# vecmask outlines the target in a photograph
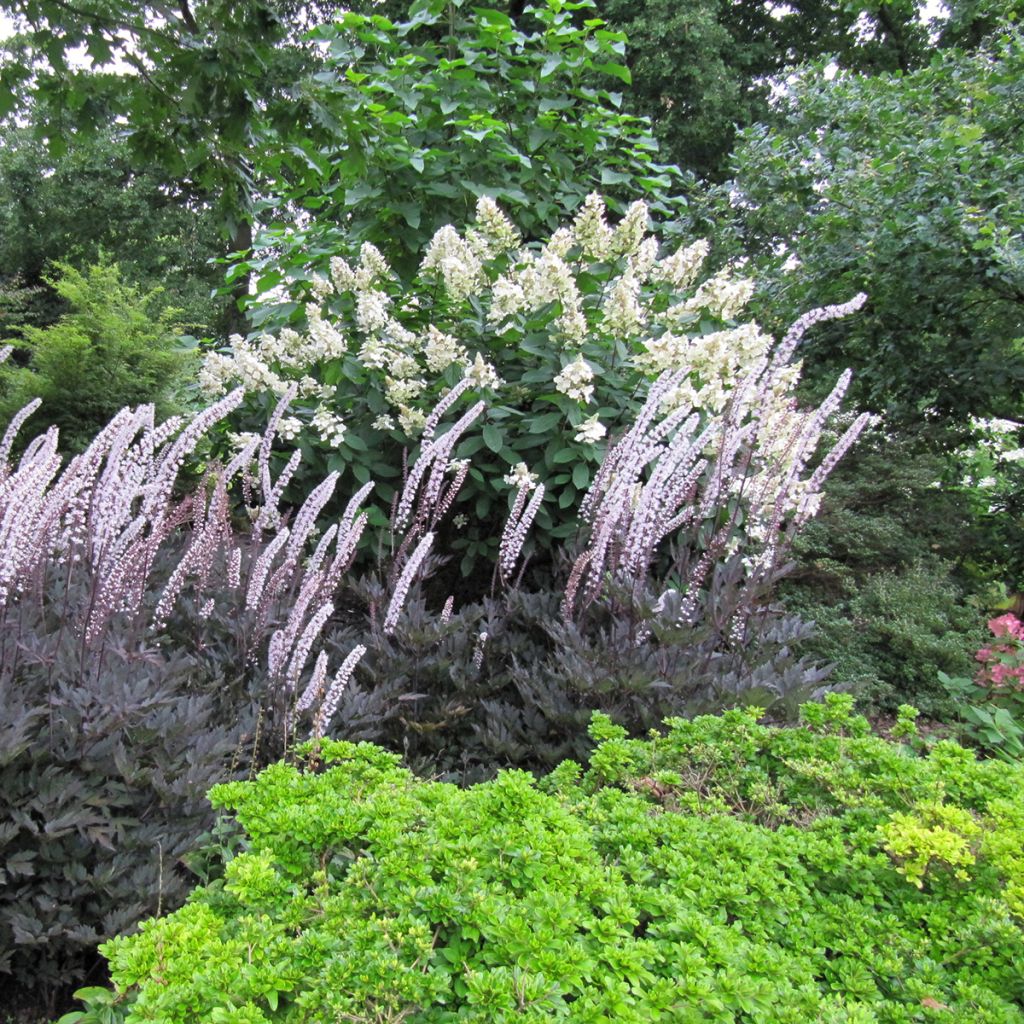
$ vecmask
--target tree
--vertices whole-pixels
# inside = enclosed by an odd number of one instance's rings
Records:
[[[835,0],[799,0],[783,5],[722,0],[598,0],[599,13],[630,39],[628,65],[634,78],[631,97],[638,110],[650,118],[669,159],[703,177],[721,180],[726,174],[736,130],[770,118],[771,85],[786,67],[828,55],[842,67],[869,72],[908,70],[925,61],[929,46],[919,0],[898,0],[892,3],[840,3]]]
[[[27,95],[44,100],[57,116],[41,132],[53,153],[61,153],[68,123],[85,130],[101,123],[94,101],[97,85],[105,89],[104,79],[75,68],[74,55],[83,46],[95,70],[119,64],[125,67],[114,115],[125,120],[126,142],[134,158],[161,168],[176,188],[213,207],[221,231],[232,250],[246,250],[252,242],[253,209],[258,190],[251,168],[251,153],[268,126],[284,137],[303,122],[296,84],[313,54],[300,40],[301,31],[325,14],[330,5],[306,5],[287,0],[206,0],[134,5],[116,0],[6,0],[0,8],[14,17],[25,31],[0,71],[0,102],[9,110]],[[236,288],[240,295],[246,291],[243,281]]]
[[[493,197],[507,208],[530,240],[549,233],[594,190],[608,195],[613,212],[622,212],[630,201],[645,197],[665,233],[676,234],[687,210],[679,195],[686,182],[675,168],[657,163],[657,145],[645,120],[626,113],[621,90],[631,78],[624,64],[625,38],[592,18],[593,3],[543,0],[519,26],[499,10],[470,8],[463,0],[419,0],[410,7],[408,20],[394,23],[379,15],[348,14],[316,34],[326,53],[322,70],[305,85],[312,126],[300,142],[281,136],[269,142],[255,169],[277,196],[267,204],[272,219],[258,241],[264,250],[237,267],[238,274],[258,273],[257,293],[268,292],[288,276],[309,281],[314,271],[325,273],[329,255],[353,255],[364,240],[377,244],[400,274],[414,273],[421,250],[441,225],[466,223],[481,196]]]
[[[840,72],[831,82],[822,65],[806,70],[792,85],[782,117],[773,127],[759,126],[744,134],[735,157],[731,202],[740,227],[736,253],[757,254],[777,269],[765,299],[769,313],[783,320],[794,310],[863,290],[871,297],[867,309],[838,336],[824,332],[805,355],[827,377],[838,365],[854,367],[860,401],[896,420],[919,423],[943,416],[966,428],[968,415],[1018,417],[1024,372],[1024,119],[1024,39],[1016,32],[993,39],[975,53],[952,49],[937,54],[928,66],[906,75],[892,74],[864,77]]]
[[[179,308],[182,322],[192,333],[216,332],[223,326],[225,302],[212,302],[208,295],[224,275],[207,262],[223,251],[207,207],[169,185],[161,168],[131,159],[116,127],[100,128],[91,133],[68,133],[64,155],[54,156],[37,136],[37,128],[54,120],[49,109],[40,103],[26,108],[21,126],[9,124],[0,130],[0,287],[9,300],[0,312],[0,335],[24,324],[40,327],[55,321],[62,311],[58,295],[44,281],[52,264],[61,260],[80,266],[97,261],[103,252],[120,264],[126,279],[148,290],[161,284],[169,303]],[[112,75],[108,87],[116,90],[119,80]]]

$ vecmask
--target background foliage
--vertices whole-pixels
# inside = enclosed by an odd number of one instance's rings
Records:
[[[499,11],[439,0],[421,0],[393,23],[379,15],[347,14],[314,34],[325,53],[321,70],[305,84],[312,118],[306,139],[294,144],[275,136],[257,168],[273,190],[255,261],[238,261],[232,273],[256,273],[258,293],[326,267],[328,255],[354,256],[363,240],[375,243],[403,279],[410,277],[427,242],[442,225],[467,223],[481,195],[500,200],[529,240],[547,236],[593,190],[606,195],[617,213],[636,198],[647,198],[654,215],[671,234],[685,210],[679,171],[657,162],[657,146],[645,121],[625,111],[623,95],[631,76],[624,64],[625,36],[600,25],[592,4],[544,0],[520,26]],[[266,322],[263,308],[253,318],[258,327]]]
[[[91,134],[75,133],[66,116],[40,102],[23,112],[18,124],[7,123],[0,133],[0,288],[10,297],[0,305],[0,335],[23,325],[42,327],[53,323],[67,307],[46,281],[58,261],[81,269],[106,255],[119,264],[126,280],[145,291],[162,288],[169,304],[177,308],[184,329],[196,336],[223,329],[226,323],[224,301],[211,301],[210,292],[221,283],[222,272],[206,263],[221,251],[207,208],[170,187],[160,167],[132,159],[116,127],[106,126]],[[55,156],[36,135],[43,124],[65,123],[66,152]],[[107,90],[117,90],[120,78],[107,79]]]
[[[1023,43],[1015,30],[970,53],[953,49],[938,53],[929,65],[906,75],[853,76],[840,73],[829,81],[820,64],[790,83],[784,117],[776,124],[749,130],[734,155],[735,200],[745,254],[782,254],[772,258],[776,266],[789,265],[767,286],[766,305],[784,320],[813,294],[817,301],[863,289],[871,298],[858,327],[843,339],[826,335],[805,349],[809,367],[829,374],[851,364],[858,371],[857,397],[870,408],[931,433],[964,430],[969,415],[1016,417],[1024,368],[1020,340],[1024,333],[1024,207],[1024,163],[1020,121],[1013,112],[1021,105]]]

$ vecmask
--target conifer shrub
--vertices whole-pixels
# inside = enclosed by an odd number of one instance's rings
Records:
[[[307,747],[304,763],[276,763],[252,781],[223,784],[210,792],[214,805],[234,813],[240,848],[179,912],[144,923],[139,934],[105,943],[114,988],[85,991],[86,1007],[61,1022],[250,1023],[350,1020],[429,1022],[598,1021],[775,1024],[910,1024],[934,1019],[959,1024],[1016,1024],[1023,1020],[1024,821],[1019,801],[1024,769],[983,761],[947,740],[925,753],[915,748],[912,708],[902,710],[896,743],[873,737],[848,696],[804,707],[802,727],[785,729],[760,725],[758,709],[667,722],[665,732],[632,741],[603,715],[595,717],[589,770],[567,761],[541,781],[516,770],[467,789],[418,779],[372,745],[328,742]]]
[[[154,402],[161,419],[175,410],[176,390],[186,382],[195,354],[181,345],[175,328],[174,315],[157,289],[146,293],[124,282],[117,264],[101,262],[81,270],[67,264],[55,264],[53,277],[46,280],[68,308],[56,323],[44,328],[25,324],[19,328],[20,338],[7,340],[26,353],[25,365],[17,366],[10,360],[0,375],[0,422],[7,422],[30,401],[39,397],[43,403],[32,424],[39,432],[52,425],[59,426],[63,451],[81,451],[123,406]]]

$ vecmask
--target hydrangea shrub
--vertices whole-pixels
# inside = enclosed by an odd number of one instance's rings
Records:
[[[718,453],[718,473],[784,480],[777,517],[816,506],[818,495],[801,472],[815,452],[820,425],[836,407],[849,379],[845,375],[822,410],[799,409],[794,396],[801,366],[790,359],[810,318],[779,347],[755,323],[740,321],[754,285],[729,268],[701,280],[708,244],[701,240],[668,253],[648,230],[648,206],[636,201],[615,226],[608,223],[603,199],[592,193],[569,223],[544,242],[522,245],[520,233],[490,198],[478,201],[475,221],[461,233],[448,225],[437,232],[424,253],[415,282],[406,288],[373,245],[363,244],[357,262],[332,258],[330,275],[296,283],[294,296],[305,308],[305,326],[233,340],[226,350],[208,354],[200,378],[210,398],[237,384],[247,389],[246,413],[235,417],[238,445],[275,399],[294,383],[299,395],[280,429],[300,443],[312,472],[337,471],[359,486],[376,477],[385,507],[396,494],[401,454],[415,452],[429,415],[462,380],[470,381],[460,401],[487,400],[487,414],[462,437],[452,453],[456,463],[469,467],[466,483],[454,506],[452,547],[463,552],[467,569],[480,556],[495,560],[501,526],[518,489],[542,482],[546,492],[536,515],[536,542],[549,549],[577,531],[576,507],[595,475],[610,442],[625,432],[647,399],[652,383],[666,373],[678,375],[653,412],[659,418],[683,411],[674,427],[688,421],[694,433],[726,418],[741,432],[728,461]],[[835,317],[856,308],[856,302],[824,314]]]

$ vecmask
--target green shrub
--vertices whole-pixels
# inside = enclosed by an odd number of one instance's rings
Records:
[[[71,308],[55,325],[44,328],[24,326],[15,345],[28,351],[27,367],[4,367],[0,385],[0,422],[9,420],[34,397],[43,401],[32,422],[36,430],[58,425],[63,449],[81,451],[123,406],[154,403],[162,417],[173,409],[175,388],[182,383],[193,355],[176,340],[172,311],[162,307],[159,290],[144,294],[123,282],[117,265],[102,262],[80,271],[67,264],[55,264],[57,276],[47,281]]]
[[[595,750],[588,773],[568,761],[541,783],[514,771],[467,790],[414,778],[390,755],[368,745],[326,742],[306,769],[277,763],[252,782],[216,787],[213,804],[234,810],[248,837],[246,851],[224,863],[223,876],[195,893],[186,907],[104,947],[118,995],[88,992],[91,1008],[64,1021],[246,1022],[337,1021],[479,1022],[568,1021],[901,1024],[939,1019],[955,1024],[1018,1024],[1023,1021],[1024,889],[1022,770],[975,760],[955,744],[943,742],[926,756],[869,735],[867,721],[850,715],[850,697],[805,708],[806,728],[780,729],[759,725],[757,710],[669,723],[667,735],[632,742],[605,718],[594,719]],[[900,729],[912,736],[912,718],[905,711]]]
[[[984,637],[984,627],[977,610],[969,605],[948,564],[932,560],[900,571],[880,572],[867,577],[859,589],[845,591],[842,598],[812,602],[787,601],[792,611],[815,624],[815,633],[806,646],[807,653],[836,666],[829,680],[835,685],[852,687],[870,709],[892,713],[900,703],[913,702],[931,718],[950,719],[954,709],[938,677],[939,672],[963,675],[971,671],[972,652]]]
[[[900,703],[912,702],[930,717],[949,718],[954,710],[936,673],[959,675],[971,672],[971,653],[982,639],[983,623],[977,607],[983,582],[974,577],[972,565],[983,560],[986,543],[966,495],[941,484],[950,468],[947,458],[922,449],[913,437],[880,429],[869,432],[831,476],[820,515],[808,524],[793,546],[798,567],[781,588],[786,609],[817,626],[805,650],[835,666],[830,682],[854,689],[871,709],[892,713]]]

